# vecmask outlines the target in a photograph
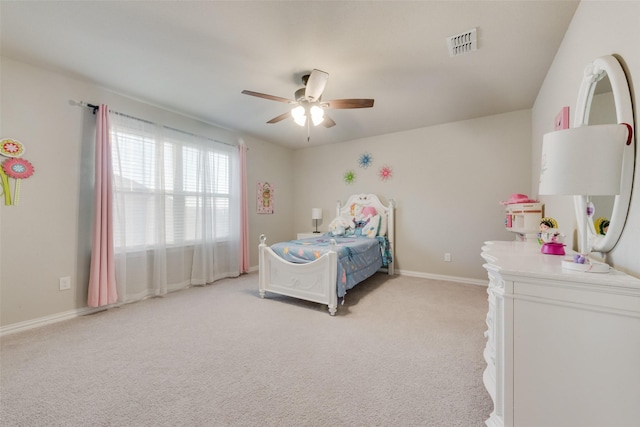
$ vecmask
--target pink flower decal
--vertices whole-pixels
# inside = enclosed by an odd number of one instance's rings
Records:
[[[2,167],[7,176],[14,179],[25,179],[29,177],[34,173],[34,169],[32,165],[29,161],[23,159],[15,158],[5,160],[2,164]]]
[[[381,167],[378,173],[379,176],[381,180],[386,181],[392,178],[392,169],[388,166],[384,166],[382,167]]]

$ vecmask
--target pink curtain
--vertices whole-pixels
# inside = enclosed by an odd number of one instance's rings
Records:
[[[247,149],[243,141],[241,141],[238,147],[239,151],[240,168],[241,206],[241,230],[240,235],[241,239],[240,244],[240,273],[248,273],[250,268],[249,241],[248,212],[247,178],[246,153]]]
[[[108,107],[102,103],[97,110],[97,123],[95,157],[95,183],[94,208],[93,241],[91,258],[90,275],[88,290],[88,306],[97,307],[115,303],[117,299],[115,272],[113,234],[112,199],[112,163],[109,130]]]

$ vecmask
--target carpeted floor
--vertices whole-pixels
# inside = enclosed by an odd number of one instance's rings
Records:
[[[486,300],[486,287],[400,276],[391,277],[380,273],[351,290],[333,318],[323,306],[268,294],[265,300],[258,298],[256,273],[175,293],[1,338],[0,424],[4,426],[465,426],[483,426],[493,407],[482,382]]]

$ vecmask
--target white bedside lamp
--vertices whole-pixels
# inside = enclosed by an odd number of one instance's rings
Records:
[[[318,220],[321,220],[322,218],[322,208],[312,208],[312,218],[314,221],[316,230],[312,233],[319,233],[318,229],[317,228],[318,224]]]
[[[539,195],[564,195],[581,196],[583,202],[576,211],[578,223],[581,223],[579,241],[579,252],[586,260],[584,264],[567,260],[563,261],[563,268],[574,270],[596,272],[608,272],[610,267],[606,264],[593,262],[588,258],[591,248],[588,239],[588,216],[586,210],[589,196],[604,195],[618,195],[620,191],[624,146],[630,142],[631,128],[625,124],[585,126],[548,133],[543,137]]]

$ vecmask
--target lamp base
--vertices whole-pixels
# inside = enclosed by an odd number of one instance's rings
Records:
[[[598,273],[608,273],[610,270],[610,265],[596,261],[588,260],[583,264],[577,263],[573,259],[567,258],[562,261],[562,268],[568,270],[581,272]]]

